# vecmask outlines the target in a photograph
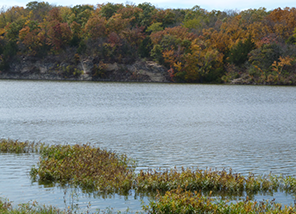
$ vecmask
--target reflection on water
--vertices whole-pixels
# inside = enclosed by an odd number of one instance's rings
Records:
[[[129,191],[129,195],[122,196],[117,194],[107,194],[109,195],[87,193],[78,188],[64,187],[62,188],[57,185],[38,185],[37,182],[32,183],[29,176],[29,172],[32,166],[38,162],[39,156],[35,154],[23,154],[19,155],[13,154],[0,153],[0,170],[1,174],[0,193],[0,198],[8,198],[16,204],[37,200],[39,204],[48,204],[56,206],[62,209],[78,205],[78,206],[81,211],[88,210],[93,211],[100,210],[104,210],[109,207],[115,210],[123,212],[128,208],[133,211],[141,211],[141,205],[142,201],[147,204],[150,197],[138,195],[133,191]],[[90,203],[90,209],[88,207]]]
[[[137,170],[157,167],[190,166],[199,167],[203,169],[207,167],[221,169],[225,168],[245,174],[252,172],[256,174],[281,173],[295,175],[296,171],[295,143],[296,135],[296,87],[238,86],[216,85],[149,84],[71,82],[5,81],[1,80],[0,85],[0,137],[23,140],[38,141],[49,143],[83,143],[88,142],[100,147],[124,153],[138,161],[138,166]],[[42,194],[45,194],[44,203],[51,195],[58,198],[53,200],[61,201],[64,193],[57,188],[43,188],[35,184],[31,184],[27,176],[30,166],[36,162],[36,156],[18,156],[0,155],[2,165],[9,171],[0,174],[1,182],[1,195],[20,202],[24,196],[25,201],[36,199],[36,195],[42,201]],[[123,203],[132,203],[140,200],[121,199],[118,203],[109,202],[113,205]],[[9,166],[10,162],[19,161],[23,168],[17,172],[18,167]],[[95,200],[107,204],[104,208],[110,205],[104,200]],[[289,201],[286,196],[277,196],[277,198],[285,198]],[[20,190],[24,191],[19,197]],[[2,187],[3,183],[8,184]]]

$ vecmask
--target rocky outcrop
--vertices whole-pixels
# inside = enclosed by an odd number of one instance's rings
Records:
[[[250,77],[248,76],[250,75],[244,74],[239,78],[238,78],[231,80],[230,84],[238,84],[236,85],[241,84],[252,84],[252,81]]]
[[[42,60],[38,60],[32,57],[25,57],[20,60],[13,62],[10,66],[9,70],[0,73],[0,79],[19,79],[42,80],[72,80],[95,81],[123,81],[127,82],[131,81],[146,82],[169,82],[169,76],[166,68],[152,61],[137,61],[132,64],[106,63],[94,63],[95,60],[90,57],[76,62],[59,61],[59,58],[46,58]]]
[[[136,63],[124,65],[126,64],[119,64],[115,63],[111,64],[106,64],[106,71],[110,73],[109,75],[111,79],[116,80],[132,81],[151,82],[169,82],[169,78],[167,70],[165,67],[158,64],[152,61],[137,61],[135,62]]]
[[[148,61],[144,62],[143,61],[141,62],[137,62],[132,65],[127,65],[127,69],[132,72],[137,74],[138,75],[142,75],[147,76],[150,78],[151,82],[165,82],[168,80],[167,71],[164,67],[152,61]]]

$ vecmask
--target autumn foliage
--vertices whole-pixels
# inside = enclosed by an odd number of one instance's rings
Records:
[[[149,3],[143,3],[138,5],[109,3],[96,5],[78,5],[71,7],[53,6],[46,2],[38,2],[34,1],[27,4],[26,8],[20,7],[2,8],[0,15],[0,71],[9,71],[9,64],[18,57],[31,56],[42,58],[50,56],[60,56],[67,53],[67,59],[79,55],[81,59],[91,56],[97,61],[108,62],[129,63],[137,59],[153,60],[165,66],[172,81],[177,82],[194,82],[198,83],[211,82],[230,82],[238,78],[244,78],[246,84],[252,83],[261,84],[296,84],[295,66],[296,50],[296,8],[279,8],[269,11],[263,8],[240,11],[208,11],[197,6],[190,9],[159,9]]]

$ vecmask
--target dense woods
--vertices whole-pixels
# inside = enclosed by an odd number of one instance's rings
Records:
[[[196,6],[190,9],[160,9],[149,3],[133,4],[118,4],[110,3],[94,5],[77,5],[73,7],[53,6],[46,2],[40,2],[34,1],[27,4],[25,8],[16,6],[8,8],[2,7],[0,17],[0,72],[9,72],[9,68],[12,62],[20,61],[26,57],[39,59],[58,56],[62,60],[71,62],[73,66],[91,55],[93,61],[98,65],[93,69],[92,76],[103,76],[104,64],[116,62],[124,64],[131,63],[138,59],[153,60],[166,67],[172,82],[210,83],[230,82],[260,84],[296,84],[296,8],[276,9],[270,12],[263,8],[240,11],[231,10],[225,11],[208,11]],[[80,75],[76,69],[69,68],[64,72],[69,72],[73,75]]]

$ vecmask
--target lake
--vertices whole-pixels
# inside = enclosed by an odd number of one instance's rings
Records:
[[[261,175],[270,173],[296,175],[296,87],[270,86],[203,85],[197,84],[106,83],[96,82],[69,82],[25,81],[0,80],[0,138],[19,140],[39,141],[50,144],[72,144],[88,142],[95,146],[123,153],[137,160],[138,165],[137,170],[150,168],[192,167],[220,169],[231,169],[235,172],[246,174],[250,172]],[[132,210],[140,210],[141,198],[132,193],[128,196],[113,195],[93,197],[79,191],[74,194],[72,189],[67,190],[57,187],[39,185],[30,181],[29,174],[30,167],[38,161],[38,155],[30,154],[19,155],[11,154],[0,154],[0,195],[18,203],[36,200],[41,203],[52,204],[63,208],[65,197],[73,196],[66,200],[68,204],[75,196],[79,204],[83,206],[90,201],[93,209],[101,209],[112,207],[117,210],[124,210],[128,207]],[[278,202],[288,204],[293,201],[294,196],[277,193],[279,195],[265,196],[257,196],[257,199],[274,197]],[[149,198],[144,196],[143,200],[147,202]]]

